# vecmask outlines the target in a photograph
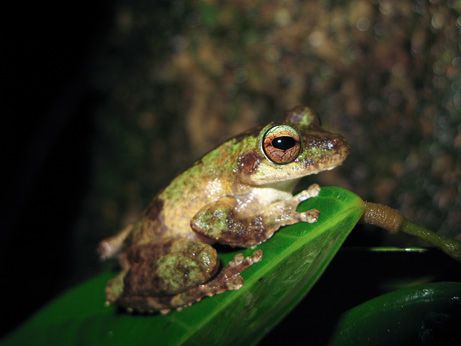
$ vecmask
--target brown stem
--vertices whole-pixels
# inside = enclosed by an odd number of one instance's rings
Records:
[[[415,224],[403,217],[401,213],[397,210],[381,204],[373,203],[364,201],[365,209],[361,221],[366,224],[370,224],[378,226],[392,233],[403,232],[417,237],[440,249],[453,258],[461,262],[461,242],[442,236],[437,233]]]
[[[399,231],[404,219],[401,213],[397,210],[392,208],[385,205],[369,202],[364,201],[365,206],[365,210],[361,221],[366,224],[375,225],[387,230],[392,233],[396,233]]]

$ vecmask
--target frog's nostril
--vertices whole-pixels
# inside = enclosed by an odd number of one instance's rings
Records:
[[[342,141],[338,138],[329,138],[325,143],[325,145],[326,149],[331,150],[335,150],[342,145]]]
[[[340,137],[336,137],[328,141],[327,148],[331,150],[344,149],[342,148],[348,149],[348,145],[344,138]]]

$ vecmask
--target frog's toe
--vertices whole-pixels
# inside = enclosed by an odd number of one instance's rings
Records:
[[[317,184],[312,184],[306,189],[297,194],[296,197],[300,203],[301,202],[307,200],[307,199],[315,197],[319,195],[320,191],[320,186]]]
[[[232,277],[232,280],[229,280],[226,284],[226,288],[229,290],[239,290],[243,285],[244,281],[241,275],[236,275]]]
[[[234,256],[234,260],[232,261],[233,265],[238,265],[242,263],[245,258],[243,254],[241,253],[239,253]]]
[[[103,241],[100,242],[97,251],[99,256],[101,260],[105,260],[109,258],[114,254],[114,250],[108,241],[103,240]]]
[[[319,192],[320,194],[320,189],[321,189],[319,184],[314,183],[309,186],[307,190],[308,191],[310,192],[312,198],[313,197],[318,196]]]

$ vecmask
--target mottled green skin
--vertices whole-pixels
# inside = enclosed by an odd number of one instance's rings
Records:
[[[318,194],[319,187],[315,185],[293,197],[292,191],[298,180],[304,176],[333,168],[342,163],[348,152],[347,144],[341,136],[327,132],[321,129],[315,116],[308,108],[297,107],[287,113],[286,120],[280,124],[288,126],[296,136],[296,152],[286,164],[274,163],[267,155],[265,136],[268,130],[279,124],[271,124],[229,140],[207,154],[190,168],[178,176],[162,191],[155,197],[142,217],[113,237],[100,242],[100,255],[105,258],[118,254],[122,268],[121,274],[109,283],[107,289],[107,301],[119,304],[130,310],[167,312],[172,308],[180,308],[204,297],[240,287],[242,283],[240,272],[262,257],[260,251],[247,258],[237,258],[217,274],[219,266],[216,250],[212,247],[213,243],[242,247],[251,247],[268,239],[282,226],[302,221],[315,222],[318,215],[317,210],[297,214],[296,209],[299,202]],[[290,151],[276,151],[287,157]],[[267,143],[272,143],[270,136]]]

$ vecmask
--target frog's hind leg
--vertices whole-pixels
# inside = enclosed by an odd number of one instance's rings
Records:
[[[175,295],[202,284],[210,280],[215,274],[219,267],[219,260],[216,250],[211,246],[202,242],[185,239],[176,239],[161,243],[150,243],[132,247],[127,251],[126,260],[126,275],[119,278],[123,284],[123,294],[116,298],[116,303],[130,310],[142,311],[164,310],[170,308],[170,301]],[[117,280],[111,283],[117,288]],[[117,290],[109,289],[109,293]]]
[[[140,294],[133,296],[122,296],[117,303],[126,307],[128,311],[148,312],[159,311],[163,314],[167,313],[172,309],[180,310],[184,307],[189,306],[205,297],[209,297],[218,294],[231,290],[237,290],[241,288],[243,284],[242,272],[254,263],[259,262],[262,258],[262,250],[257,250],[250,256],[246,257],[242,254],[237,254],[231,262],[219,272],[220,273],[207,282],[194,286],[182,292],[173,295],[159,296],[149,296]]]
[[[118,233],[111,237],[105,239],[100,242],[98,248],[98,252],[102,260],[104,260],[113,257],[120,251],[123,246],[126,239],[133,230],[135,224],[130,224],[124,228]]]

